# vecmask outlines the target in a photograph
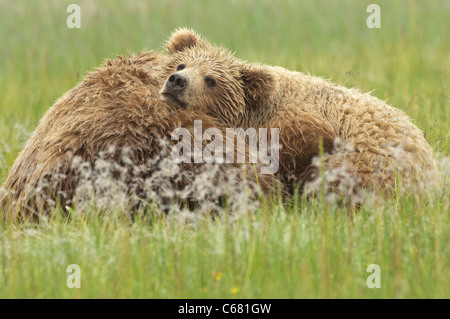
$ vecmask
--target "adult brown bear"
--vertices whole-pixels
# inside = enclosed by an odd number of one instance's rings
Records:
[[[162,196],[173,193],[171,187],[182,190],[193,183],[196,176],[203,172],[212,169],[212,165],[184,163],[173,165],[168,155],[175,142],[171,140],[171,134],[176,127],[186,128],[193,134],[193,120],[202,120],[202,131],[212,127],[225,131],[224,125],[210,117],[195,110],[178,110],[160,99],[159,90],[168,74],[166,66],[168,59],[165,55],[154,52],[146,52],[108,61],[94,72],[87,74],[81,83],[62,96],[47,112],[11,168],[10,173],[0,190],[0,209],[8,219],[34,217],[56,206],[79,205],[91,196],[113,191],[122,191],[128,199],[116,196],[122,203],[111,203],[112,197],[104,197],[104,206],[120,209],[121,205],[134,207],[143,201],[149,200],[147,192],[151,190]],[[233,184],[232,176],[236,175],[236,182],[247,180],[253,191],[257,189],[257,183],[265,193],[272,187],[272,177],[267,175],[256,178],[254,167],[249,165],[244,173],[240,164],[218,164],[214,174],[209,175],[210,194],[199,194],[205,196],[212,196],[229,183]],[[235,148],[232,152],[249,152],[248,148],[240,151]],[[203,146],[208,142],[203,139]],[[197,196],[192,193],[186,196]]]

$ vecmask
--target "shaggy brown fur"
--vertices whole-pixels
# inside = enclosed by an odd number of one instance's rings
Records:
[[[178,127],[186,127],[193,135],[193,121],[202,119],[203,131],[212,126],[221,129],[225,136],[224,126],[212,118],[193,110],[184,111],[177,110],[161,100],[158,92],[168,74],[165,68],[167,57],[151,51],[127,58],[121,57],[115,60],[110,60],[96,71],[87,75],[82,82],[59,99],[48,111],[16,160],[0,192],[0,209],[10,211],[12,219],[18,216],[30,216],[34,213],[47,210],[57,202],[63,207],[73,204],[77,185],[80,181],[77,167],[73,167],[72,160],[75,156],[93,166],[98,157],[108,161],[115,161],[126,167],[127,174],[126,181],[130,183],[137,178],[144,178],[152,173],[153,168],[147,161],[159,155],[164,147],[160,143],[160,138],[165,138],[170,141],[166,151],[170,153],[169,147],[176,142],[170,139],[171,132]],[[260,176],[259,183],[265,192],[272,186],[270,176]],[[182,169],[197,173],[202,170],[202,165],[182,164]],[[221,164],[222,176],[230,175],[229,168],[238,167],[238,164]],[[249,166],[245,175],[251,182],[255,182],[254,168]],[[177,183],[181,189],[192,181],[182,180]],[[147,165],[146,169],[134,173],[133,168]],[[134,190],[139,195],[144,189]]]
[[[218,119],[229,127],[280,128],[281,155],[279,176],[286,182],[293,176],[303,185],[301,189],[311,193],[316,191],[320,181],[318,161],[312,161],[319,152],[319,140],[322,139],[325,153],[324,162],[325,179],[329,188],[346,192],[356,192],[362,188],[377,190],[392,190],[396,184],[396,177],[412,183],[425,179],[427,172],[436,172],[431,148],[420,131],[403,112],[368,94],[364,94],[357,90],[334,85],[326,80],[281,68],[247,63],[236,58],[226,50],[212,45],[191,30],[181,29],[173,33],[165,46],[170,56],[168,66],[172,73],[186,82],[183,89],[170,89],[167,84],[161,90],[162,96],[174,107],[189,109],[193,108]]]

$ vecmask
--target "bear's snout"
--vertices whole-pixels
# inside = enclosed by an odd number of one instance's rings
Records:
[[[171,75],[170,75],[167,81],[166,82],[166,87],[170,89],[171,90],[180,91],[186,88],[188,82],[187,78],[183,75],[179,73],[175,73]]]

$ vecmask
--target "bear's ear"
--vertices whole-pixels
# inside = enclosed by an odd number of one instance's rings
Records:
[[[241,70],[242,80],[244,84],[244,90],[247,104],[253,106],[257,106],[263,103],[271,98],[275,92],[277,87],[277,83],[276,78],[272,71],[268,67],[255,64],[244,64]]]
[[[169,54],[173,54],[184,50],[188,48],[192,48],[198,46],[206,46],[208,43],[192,30],[187,28],[179,28],[173,32],[171,36],[165,45],[166,50]]]

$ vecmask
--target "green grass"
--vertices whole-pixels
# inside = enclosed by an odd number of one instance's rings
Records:
[[[416,197],[404,194],[378,205],[367,203],[355,217],[349,218],[343,209],[320,200],[302,201],[293,205],[269,203],[256,211],[237,216],[225,215],[214,222],[208,219],[193,225],[146,216],[132,223],[118,213],[76,215],[70,221],[57,217],[38,225],[0,225],[0,298],[93,298],[100,297],[179,298],[450,298],[449,198],[448,180],[437,190]],[[4,180],[11,165],[41,117],[56,99],[107,58],[145,49],[159,49],[173,29],[180,26],[192,27],[212,41],[235,51],[240,58],[288,68],[325,77],[344,85],[361,88],[405,111],[425,133],[434,150],[441,154],[443,176],[448,179],[450,86],[450,42],[448,38],[450,7],[449,1],[377,1],[381,8],[382,29],[368,29],[366,25],[368,1],[151,1],[78,1],[82,11],[82,29],[68,29],[66,7],[75,1],[0,1],[0,37],[2,41],[0,73],[0,182]],[[81,266],[81,289],[68,289],[66,268],[70,263]],[[381,268],[381,289],[369,289],[366,284],[368,264],[378,264]]]
[[[17,227],[4,227],[1,232],[2,270],[0,280],[0,297],[71,297],[94,298],[98,297],[171,298],[312,298],[319,297],[342,298],[359,298],[448,297],[449,233],[449,215],[442,212],[442,197],[433,206],[407,199],[381,207],[364,210],[351,220],[339,209],[316,202],[286,209],[276,206],[250,214],[236,217],[225,216],[213,222],[209,218],[191,226],[176,222],[168,222],[161,218],[151,221],[142,219],[130,224],[127,220],[114,215],[80,217],[68,222],[58,218],[38,226],[24,225]],[[77,263],[81,269],[81,289],[68,289],[66,285],[66,266]],[[366,287],[367,266],[374,263],[381,266],[381,289],[370,289]]]

